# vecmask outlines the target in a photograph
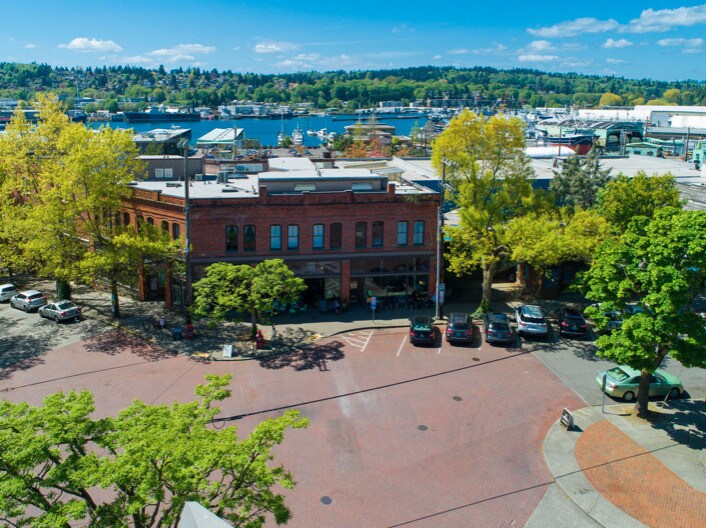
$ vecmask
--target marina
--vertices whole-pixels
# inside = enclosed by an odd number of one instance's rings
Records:
[[[262,147],[273,147],[278,145],[278,135],[282,133],[293,138],[294,133],[298,128],[301,135],[301,145],[308,147],[317,147],[328,141],[331,134],[340,135],[346,133],[346,128],[352,122],[361,118],[352,114],[349,121],[334,121],[330,115],[322,116],[313,116],[277,119],[269,119],[245,118],[233,120],[172,121],[168,124],[173,128],[187,128],[192,130],[191,141],[193,146],[199,138],[218,128],[242,128],[247,139],[259,139]],[[427,117],[421,117],[417,119],[406,119],[386,118],[378,124],[390,124],[394,126],[396,135],[408,136],[414,127],[423,127],[427,121]],[[160,123],[144,122],[129,122],[112,121],[86,123],[92,128],[98,128],[102,126],[108,126],[112,128],[131,128],[137,133],[147,132],[158,127]],[[306,134],[308,130],[317,131],[312,135]],[[328,131],[326,135],[317,133],[324,130]],[[362,119],[360,123],[367,123]]]

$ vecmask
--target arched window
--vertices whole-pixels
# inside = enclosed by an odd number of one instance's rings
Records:
[[[164,219],[161,223],[161,228],[163,231],[168,233],[169,231],[169,222],[168,222],[165,220]]]
[[[299,225],[288,225],[288,231],[287,250],[294,250],[299,248]]]
[[[330,249],[340,249],[342,246],[342,224],[337,222],[330,224],[329,237],[329,245]]]
[[[355,248],[365,248],[367,245],[367,222],[357,222],[355,225]]]
[[[270,225],[270,250],[278,251],[282,249],[282,225]]]
[[[406,246],[408,243],[408,221],[398,221],[397,226],[397,246]]]
[[[151,217],[147,217],[147,220],[146,220],[149,225],[154,225],[154,219]]]
[[[324,249],[325,244],[324,229],[324,224],[313,224],[313,249]]]
[[[413,243],[416,245],[420,245],[424,244],[424,236],[425,222],[422,220],[418,220],[414,222],[414,236]]]
[[[256,247],[256,227],[253,225],[244,225],[244,251],[255,251]]]
[[[238,251],[238,226],[226,226],[226,235],[225,233],[226,241],[226,251]]]
[[[384,242],[384,222],[380,221],[375,221],[372,225],[372,247],[382,247]]]
[[[176,223],[172,223],[172,237],[175,241],[176,240],[180,238],[180,224]]]
[[[130,215],[128,212],[124,212],[123,215],[123,224],[126,226],[130,225]]]

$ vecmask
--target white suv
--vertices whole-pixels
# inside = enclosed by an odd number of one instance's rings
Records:
[[[539,306],[533,305],[522,305],[515,309],[515,317],[517,325],[517,335],[533,335],[543,337],[548,336],[548,324]]]
[[[16,286],[12,284],[9,283],[0,285],[0,303],[8,300],[12,297],[18,293]]]

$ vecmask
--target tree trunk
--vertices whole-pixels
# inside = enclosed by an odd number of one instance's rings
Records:
[[[644,417],[648,414],[649,410],[648,406],[649,402],[649,384],[652,373],[644,369],[641,371],[641,375],[637,397],[634,409],[638,416]]]
[[[111,310],[113,319],[120,319],[120,312],[118,292],[117,280],[111,278]]]
[[[56,295],[58,300],[71,300],[71,288],[70,284],[67,280],[63,279],[56,279]]]
[[[484,263],[482,268],[483,276],[482,301],[485,301],[490,304],[492,292],[492,285],[494,277],[497,270],[497,263],[493,262],[494,263],[488,264]]]
[[[251,312],[251,339],[254,340],[257,334],[257,313],[256,309],[252,309]]]

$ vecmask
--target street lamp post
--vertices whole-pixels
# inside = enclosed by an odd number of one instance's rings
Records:
[[[446,165],[452,166],[454,163],[444,158],[442,160],[442,175],[439,194],[438,214],[437,225],[437,238],[436,261],[436,282],[435,295],[436,299],[435,306],[435,318],[439,319],[443,317],[443,300],[442,298],[445,294],[445,288],[442,284],[443,276],[442,266],[443,262],[443,236],[444,218],[443,214],[444,204],[444,198],[446,174]]]
[[[188,139],[182,138],[179,142],[179,146],[183,151],[183,165],[185,192],[185,244],[183,253],[185,261],[185,280],[184,303],[186,314],[186,325],[192,325],[190,310],[192,273],[191,266],[190,237],[190,179],[188,175],[188,156],[190,145]]]

